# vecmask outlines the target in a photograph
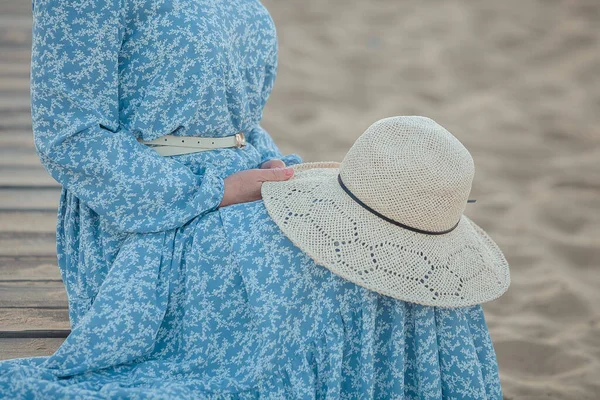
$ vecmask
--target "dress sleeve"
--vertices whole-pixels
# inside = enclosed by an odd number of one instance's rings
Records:
[[[197,174],[180,162],[160,155],[154,150],[139,142],[133,134],[122,127],[119,118],[119,53],[124,35],[124,11],[120,0],[81,2],[70,0],[32,0],[33,25],[30,82],[32,125],[36,152],[45,169],[54,179],[117,229],[124,232],[157,232],[182,226],[195,216],[217,208],[224,194],[224,181],[211,165]]]
[[[259,123],[250,132],[247,141],[253,145],[258,150],[261,155],[261,164],[266,161],[275,158],[280,159],[285,162],[286,166],[298,164],[303,162],[302,158],[298,154],[294,153],[286,155],[283,155],[271,136]]]

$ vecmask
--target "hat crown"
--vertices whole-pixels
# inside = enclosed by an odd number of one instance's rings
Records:
[[[374,123],[357,139],[340,164],[340,176],[347,189],[362,202],[379,213],[399,223],[421,230],[433,232],[441,232],[451,229],[458,223],[465,209],[470,192],[474,175],[474,163],[470,153],[457,138],[430,118],[415,116],[399,116],[382,119]]]

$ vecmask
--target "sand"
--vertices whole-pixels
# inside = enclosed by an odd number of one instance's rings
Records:
[[[600,4],[597,0],[547,1],[436,1],[404,2],[388,0],[354,2],[335,0],[263,0],[276,22],[279,39],[279,74],[262,121],[285,153],[296,152],[307,161],[340,161],[356,138],[375,120],[394,115],[423,115],[433,118],[457,136],[472,153],[477,168],[471,196],[478,202],[468,206],[466,214],[480,224],[502,248],[511,266],[512,287],[501,299],[483,305],[498,358],[504,393],[507,399],[600,399]]]

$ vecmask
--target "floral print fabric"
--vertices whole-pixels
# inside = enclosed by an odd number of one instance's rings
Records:
[[[34,0],[31,76],[32,121],[36,148],[44,168],[62,185],[57,224],[57,260],[68,297],[71,334],[53,355],[0,361],[0,394],[1,398],[256,399],[502,399],[496,359],[481,307],[446,309],[421,306],[385,297],[346,281],[311,260],[281,233],[259,201],[217,208],[224,192],[223,178],[238,171],[255,168],[268,159],[281,158],[289,165],[303,162],[297,154],[283,155],[260,123],[262,111],[273,85],[277,67],[277,43],[274,22],[258,0],[109,0],[101,2],[66,0]],[[225,149],[163,157],[136,139],[150,140],[168,133],[189,136],[225,136],[244,130],[250,143],[244,149]]]

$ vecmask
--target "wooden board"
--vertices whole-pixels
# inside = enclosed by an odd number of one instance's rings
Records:
[[[0,211],[26,211],[31,210],[40,211],[51,211],[56,212],[58,208],[61,187],[43,188],[37,188],[33,186],[17,188],[13,187],[0,187]]]
[[[54,353],[60,346],[63,342],[65,338],[46,338],[40,339],[18,338],[0,338],[0,360],[29,357],[42,356],[48,356]]]
[[[18,63],[24,67],[29,68],[31,57],[31,49],[28,47],[20,47],[16,49],[6,48],[0,47],[0,53],[4,62]],[[2,88],[3,91],[8,92],[16,92],[13,90],[9,90]],[[19,89],[18,93],[23,93],[23,89]]]
[[[6,147],[0,148],[0,168],[8,166],[16,167],[14,166],[31,167],[42,167],[41,161],[33,149],[20,149],[14,146],[12,147]],[[3,129],[3,123],[0,119],[0,130]]]
[[[9,232],[11,233],[0,233],[0,257],[13,256],[44,256],[48,257],[56,254],[56,240],[55,233]]]
[[[3,91],[21,91],[29,90],[29,83],[30,81],[28,77],[21,77],[17,78],[11,77],[0,77],[0,85]],[[8,49],[13,46],[2,45],[4,46],[0,46],[0,51],[7,48],[6,53],[11,53]],[[21,117],[22,118],[16,118],[15,122],[21,122],[25,119]],[[21,49],[16,51],[22,51]]]
[[[56,229],[57,215],[56,210],[50,211],[22,211],[8,212],[0,211],[0,233],[21,233],[25,232],[38,233],[50,233],[54,234]]]
[[[5,281],[0,283],[0,308],[31,308],[64,309],[68,308],[65,288],[62,282],[52,281]]]
[[[37,165],[26,166],[12,165],[8,165],[0,166],[0,189],[21,188],[60,189],[61,185],[45,170],[41,163]],[[2,142],[0,139],[0,146],[2,146]]]
[[[40,281],[46,281],[50,280],[61,281],[60,272],[57,263],[57,259],[55,255],[48,257],[0,257],[0,281],[21,281],[25,280]]]
[[[23,331],[34,330],[38,331],[51,330],[65,331],[70,329],[69,317],[67,309],[29,308],[0,308],[0,332],[10,332],[17,333]]]
[[[0,110],[10,110],[16,107],[21,109],[30,107],[30,95],[27,93],[10,94],[0,91]],[[3,67],[4,74],[8,74],[10,70],[18,69],[22,70],[23,66],[17,63],[7,62],[3,58],[0,61],[0,67]],[[31,130],[5,130],[0,130],[0,135],[11,134],[13,137],[15,132],[27,136],[32,134]]]
[[[29,71],[23,69],[22,65],[4,62],[4,60],[0,60],[0,76],[18,76],[29,75]],[[14,39],[15,38],[8,38],[9,43],[13,43]],[[7,40],[6,36],[5,34],[3,40]],[[30,35],[29,38],[30,40]]]
[[[31,25],[31,17],[32,5],[30,1],[11,1],[13,2],[4,1],[0,3],[0,26],[11,25],[15,25],[23,27],[27,27]]]

